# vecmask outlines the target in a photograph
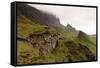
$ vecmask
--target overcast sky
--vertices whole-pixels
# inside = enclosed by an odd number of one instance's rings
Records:
[[[68,24],[72,25],[74,27],[78,30],[81,30],[88,34],[96,34],[96,8],[90,8],[82,7],[78,7],[64,6],[60,6],[50,5],[46,5],[32,4],[28,4],[40,10],[48,12],[54,14],[60,19],[60,23],[65,26]]]

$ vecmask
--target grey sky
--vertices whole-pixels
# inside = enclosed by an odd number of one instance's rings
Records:
[[[60,20],[60,23],[65,26],[68,24],[72,25],[74,27],[78,30],[81,30],[87,33],[88,34],[96,34],[96,8],[90,8],[82,7],[78,7],[64,6],[60,6],[50,5],[46,5],[32,4],[28,4],[40,10],[55,14]]]

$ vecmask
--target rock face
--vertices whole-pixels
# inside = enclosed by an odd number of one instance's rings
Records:
[[[86,56],[88,60],[95,60],[95,57],[89,49],[85,46],[79,43],[79,51],[85,55]]]
[[[71,26],[70,24],[67,24],[66,29],[68,32],[76,32],[76,29]]]
[[[45,24],[45,25],[54,27],[59,28],[63,27],[60,23],[59,17],[58,19],[55,15],[48,13],[44,12],[33,7],[29,5],[25,4],[18,4],[17,7],[18,11],[18,15],[17,16],[23,15],[32,21],[33,21],[40,24]]]
[[[70,62],[73,60],[76,60],[72,58],[74,57],[73,56],[75,57],[73,58],[77,58],[76,59],[85,61],[88,60],[95,60],[95,56],[93,54],[89,49],[89,48],[84,45],[80,43],[76,43],[72,41],[68,41],[65,43],[68,48],[69,49],[67,54],[66,55],[66,59],[67,57]],[[76,57],[78,54],[79,58]]]
[[[69,24],[67,24],[67,27],[66,25],[65,29],[68,34],[67,35],[68,39],[71,35],[71,37],[76,37],[78,35],[78,31],[73,27]],[[70,37],[70,39],[71,39],[71,38]]]
[[[81,39],[87,39],[88,37],[84,32],[80,31],[79,30],[78,38]]]
[[[46,54],[51,52],[56,46],[57,42],[57,35],[52,33],[52,34],[48,31],[45,32],[40,34],[39,32],[39,34],[35,33],[37,34],[34,33],[29,35],[28,39],[27,37],[28,41],[29,42],[34,46],[32,47],[36,47],[39,48],[40,54],[41,56],[46,55]]]

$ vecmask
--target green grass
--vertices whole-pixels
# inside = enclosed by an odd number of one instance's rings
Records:
[[[86,39],[79,40],[77,37],[76,33],[69,33],[65,31],[61,31],[60,33],[60,31],[55,29],[56,28],[49,27],[45,25],[39,24],[28,19],[23,16],[21,16],[18,18],[17,27],[18,27],[17,30],[17,36],[21,38],[27,38],[30,34],[34,33],[38,34],[42,34],[47,31],[51,32],[51,34],[57,34],[58,38],[58,46],[57,44],[56,48],[54,48],[52,52],[45,54],[47,55],[41,56],[39,55],[40,51],[39,52],[39,48],[31,46],[33,45],[26,41],[17,40],[17,58],[18,58],[17,62],[19,65],[22,64],[31,64],[44,63],[48,63],[63,62],[70,62],[69,59],[70,57],[71,61],[77,61],[88,60],[86,56],[84,54],[79,48],[79,43],[85,46],[96,56],[96,48],[95,44],[94,44],[90,41]],[[65,56],[68,54],[70,54],[70,56],[68,57]],[[69,43],[67,42],[71,41],[71,43]]]
[[[88,40],[80,40],[80,43],[84,45],[89,48],[92,53],[96,56],[96,45],[90,41]]]
[[[17,59],[18,64],[24,64],[22,63],[26,64],[30,64],[32,62],[32,58],[37,57],[39,57],[39,49],[37,48],[33,48],[33,46],[29,43],[25,41],[17,41],[17,55],[18,61]]]
[[[58,40],[58,48],[57,46],[54,52],[54,53],[56,57],[56,61],[57,59],[59,63],[59,60],[61,62],[62,60],[62,63],[65,58],[65,54],[66,55],[68,49],[67,48],[64,43],[65,43],[65,40]]]
[[[45,61],[44,58],[39,55],[39,49],[38,48],[34,48],[30,43],[26,41],[21,41],[19,40],[16,42],[18,43],[17,46],[18,51],[17,49],[18,53],[17,51],[18,55],[17,53],[18,61],[17,60],[18,64],[25,64],[40,63],[45,63],[49,62],[47,63],[54,62],[55,62],[54,58],[55,60],[55,55],[51,54],[47,54],[47,55],[43,57],[45,57]],[[18,20],[17,28],[18,26],[17,31],[18,34],[16,35],[21,38],[25,38],[24,39],[28,37],[31,33],[37,33],[41,34],[45,32],[46,31],[48,31],[54,34],[57,34],[57,30],[56,32],[55,29],[51,28],[48,28],[47,26],[39,24],[36,23],[31,21],[32,20],[29,20],[23,16],[21,16]],[[31,56],[27,56],[27,54],[29,55]],[[25,57],[27,58],[24,58]]]
[[[95,45],[96,43],[96,35],[94,36],[90,36],[90,41],[94,43]]]
[[[23,16],[22,17],[18,19],[18,23],[17,26],[18,28],[17,29],[18,37],[25,38],[29,36],[29,34],[33,33],[34,31],[34,33],[37,32],[45,32],[46,31],[45,27],[47,27],[45,25],[35,24],[37,23],[30,21],[32,20],[29,20]]]

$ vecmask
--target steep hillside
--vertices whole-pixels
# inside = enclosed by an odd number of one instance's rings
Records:
[[[67,32],[77,32],[75,28],[74,28],[69,24],[67,24],[66,29]]]
[[[61,25],[59,19],[55,15],[47,13],[25,4],[18,4],[17,7],[17,40],[17,63],[18,65],[25,64],[37,64],[48,63],[65,62],[81,61],[96,60],[96,46],[90,39],[88,35],[81,31],[78,31],[69,24],[66,27]]]
[[[66,28],[65,26],[65,31],[68,39],[69,37],[71,39],[72,37],[72,39],[77,36],[79,31],[78,31],[73,27],[69,24],[67,24]]]
[[[44,12],[35,8],[25,4],[18,4],[17,7],[18,11],[18,15],[16,16],[24,15],[24,16],[32,21],[36,21],[35,22],[40,24],[44,24],[48,26],[54,27],[58,29],[63,29],[64,28],[63,25],[60,24],[59,17],[58,19],[55,15],[48,13]]]

